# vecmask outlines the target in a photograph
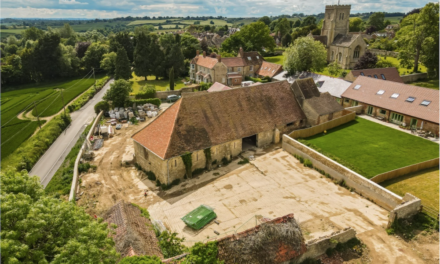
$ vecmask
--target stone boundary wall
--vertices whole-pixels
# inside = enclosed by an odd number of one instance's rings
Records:
[[[78,185],[78,177],[79,173],[78,172],[78,168],[79,162],[83,154],[86,147],[87,146],[91,146],[90,138],[103,113],[103,111],[101,111],[95,119],[94,122],[87,135],[87,137],[80,150],[75,161],[74,166],[72,183],[70,192],[69,197],[69,202],[74,201],[75,199],[75,195]]]
[[[439,166],[439,157],[434,159],[415,164],[404,167],[394,170],[379,174],[372,178],[370,180],[376,183],[380,183],[386,180],[392,179],[408,174],[419,171],[425,169]]]
[[[403,82],[405,83],[412,82],[422,79],[424,79],[428,78],[428,77],[427,73],[415,73],[407,75],[402,75],[401,77]]]
[[[388,56],[392,57],[397,58],[397,57],[399,54],[398,52],[382,50],[378,49],[367,49],[373,54],[383,56]]]
[[[293,262],[296,263],[300,263],[304,261],[309,258],[315,259],[324,254],[325,254],[327,249],[331,248],[335,248],[337,244],[331,242],[335,240],[341,243],[345,243],[351,239],[356,237],[356,232],[353,228],[349,227],[339,231],[334,232],[330,235],[311,240],[306,243],[307,250],[304,254],[300,256],[301,257]]]
[[[351,170],[332,160],[320,153],[293,139],[287,135],[283,135],[283,139],[282,146],[284,150],[292,154],[296,154],[312,161],[314,167],[323,170],[327,173],[329,173],[331,177],[339,181],[344,180],[347,186],[353,188],[356,192],[389,211],[395,208],[403,202],[403,198],[377,184],[371,181],[359,174]]]
[[[359,115],[362,114],[363,105],[359,105],[357,106],[347,107],[344,109],[348,111],[352,111],[357,112],[355,113]]]
[[[289,136],[294,139],[299,138],[305,138],[321,133],[325,130],[327,130],[333,128],[351,121],[355,119],[356,115],[356,112],[345,110],[343,110],[342,116],[338,118],[333,119],[329,121],[312,127],[298,130],[294,130]]]
[[[164,100],[170,95],[182,95],[182,93],[186,93],[198,91],[200,86],[195,86],[193,87],[186,87],[179,89],[181,90],[167,91],[157,91],[156,94],[156,98],[158,98],[162,100]]]
[[[390,212],[390,218],[391,220],[403,218],[404,219],[412,217],[422,209],[421,200],[413,195],[406,193],[403,199],[405,203],[400,205],[399,205]],[[391,223],[394,221],[390,221]]]

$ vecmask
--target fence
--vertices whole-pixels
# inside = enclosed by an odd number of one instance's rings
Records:
[[[357,113],[355,114],[360,114],[362,113],[363,105],[357,105],[359,106],[346,107],[345,110],[349,111],[353,111]]]
[[[374,177],[370,179],[372,181],[376,183],[380,183],[386,180],[394,179],[395,178],[415,172],[425,169],[434,167],[439,166],[439,158],[435,158],[435,159],[430,160],[415,164],[404,167],[377,175]]]
[[[81,158],[85,150],[90,148],[91,146],[90,138],[103,113],[103,111],[101,111],[98,115],[88,133],[84,143],[83,144],[79,152],[75,161],[73,173],[73,176],[71,188],[69,196],[69,202],[75,200],[75,195],[78,185],[78,174],[79,176],[78,170],[78,166]]]
[[[327,130],[333,128],[351,121],[355,119],[356,115],[356,112],[349,111],[345,110],[343,110],[342,116],[321,124],[308,128],[298,130],[294,130],[289,136],[294,139],[299,138],[305,138],[321,133],[325,130]]]

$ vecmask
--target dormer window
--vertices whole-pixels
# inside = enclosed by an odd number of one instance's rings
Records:
[[[259,56],[256,56],[257,59],[259,59]]]
[[[381,95],[384,94],[385,91],[383,90],[379,90],[377,93],[377,95]]]
[[[361,77],[362,76],[365,76],[363,72],[360,72]]]

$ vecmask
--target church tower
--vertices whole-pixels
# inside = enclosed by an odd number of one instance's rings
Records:
[[[327,5],[325,11],[325,16],[321,32],[321,36],[327,36],[327,47],[332,43],[334,39],[338,34],[347,35],[349,31],[349,20],[351,5]]]

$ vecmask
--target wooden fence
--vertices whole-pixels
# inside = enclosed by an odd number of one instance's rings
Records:
[[[289,136],[290,137],[295,139],[300,138],[305,138],[321,133],[325,130],[327,130],[341,125],[351,121],[355,119],[356,115],[356,112],[351,111],[343,110],[343,114],[341,117],[333,119],[327,122],[308,128],[293,131]]]
[[[415,164],[404,167],[390,171],[377,175],[374,177],[370,179],[372,181],[376,183],[380,183],[384,181],[396,178],[405,175],[425,169],[439,166],[439,157],[434,159]]]

